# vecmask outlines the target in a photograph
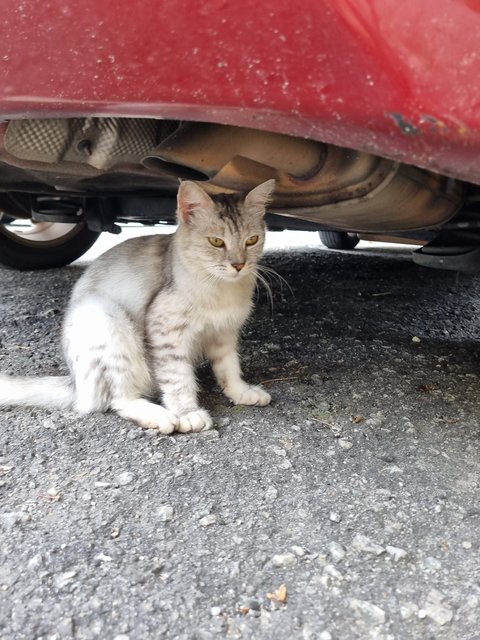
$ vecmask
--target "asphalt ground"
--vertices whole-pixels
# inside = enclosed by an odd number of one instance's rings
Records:
[[[342,254],[313,246],[267,252],[264,261],[288,282],[272,281],[273,306],[265,290],[259,290],[255,311],[243,334],[242,349],[245,378],[266,385],[274,400],[268,408],[231,407],[215,385],[207,365],[199,367],[203,403],[213,414],[217,429],[203,434],[166,436],[146,432],[112,414],[79,417],[70,412],[13,409],[0,411],[0,639],[7,640],[103,639],[108,640],[243,638],[250,640],[480,639],[479,364],[480,277],[426,269],[413,265],[406,250],[364,249]],[[18,273],[2,269],[0,284],[0,371],[32,375],[66,372],[59,348],[60,325],[69,291],[84,267],[76,265],[55,271]]]

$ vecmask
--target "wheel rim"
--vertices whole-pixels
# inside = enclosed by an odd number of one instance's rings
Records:
[[[83,224],[60,223],[48,222],[34,222],[18,219],[7,223],[0,223],[0,228],[3,233],[19,244],[40,249],[56,246],[64,243],[76,235],[83,228]]]

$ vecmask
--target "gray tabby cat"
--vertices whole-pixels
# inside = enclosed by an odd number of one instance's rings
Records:
[[[226,396],[236,404],[265,406],[270,402],[270,395],[259,386],[251,386],[242,379],[237,348],[239,332],[251,310],[258,262],[261,256],[265,237],[264,212],[276,182],[270,179],[249,192],[244,199],[226,194],[211,197],[195,183],[184,180],[179,187],[177,214],[178,228],[173,235],[156,235],[131,239],[106,252],[86,270],[74,287],[63,326],[63,348],[71,375],[66,377],[23,378],[0,375],[0,406],[38,406],[46,408],[71,408],[82,414],[110,409],[146,428],[157,429],[160,433],[203,431],[213,426],[211,416],[198,405],[194,365],[203,355],[210,360],[216,378]],[[163,397],[162,407],[146,398]]]

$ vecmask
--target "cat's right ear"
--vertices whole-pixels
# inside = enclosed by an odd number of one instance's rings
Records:
[[[195,182],[189,181],[181,181],[177,197],[177,214],[178,222],[188,224],[196,212],[208,210],[213,207],[213,202],[207,193],[199,186]]]
[[[247,194],[245,198],[245,205],[254,211],[257,211],[264,215],[265,209],[272,197],[276,184],[274,179],[270,179],[256,187]]]

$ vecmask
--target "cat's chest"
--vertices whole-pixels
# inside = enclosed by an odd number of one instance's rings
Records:
[[[200,332],[210,332],[221,331],[241,326],[249,315],[251,307],[250,299],[238,298],[227,296],[215,299],[205,300],[190,309],[191,322],[191,326]]]
[[[208,324],[215,326],[230,325],[237,322],[243,322],[250,311],[253,288],[249,281],[245,280],[235,283],[219,283],[217,286],[202,290],[196,289],[189,291],[190,295],[186,298],[193,313],[201,320]]]
[[[251,311],[251,292],[240,288],[226,287],[207,291],[192,292],[188,295],[181,291],[165,291],[158,294],[149,309],[146,320],[147,329],[151,325],[168,327],[181,325],[191,338],[200,335],[238,329],[245,321]]]

